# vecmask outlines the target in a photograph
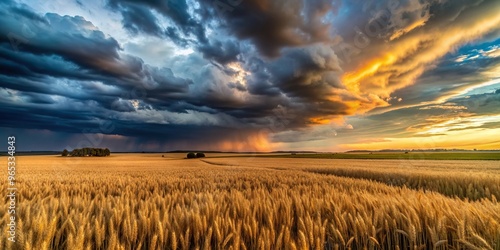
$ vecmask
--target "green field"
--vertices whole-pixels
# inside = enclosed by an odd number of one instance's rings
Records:
[[[403,153],[405,152],[397,153],[385,153],[375,152],[371,154],[369,153],[321,153],[287,154],[265,155],[257,155],[257,157],[268,157],[291,158],[308,158],[331,159],[391,159],[414,160],[500,160],[500,153],[464,152],[415,152]]]

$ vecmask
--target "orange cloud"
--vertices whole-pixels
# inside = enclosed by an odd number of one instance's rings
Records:
[[[388,98],[395,91],[415,83],[415,80],[434,64],[437,60],[460,46],[483,36],[492,30],[500,27],[500,4],[484,10],[479,13],[473,13],[474,17],[458,17],[454,24],[432,27],[427,25],[425,18],[393,34],[392,41],[368,48],[383,51],[375,57],[367,60],[368,62],[351,71],[343,73],[342,80],[349,90],[361,95],[374,94],[383,99]]]
[[[403,35],[419,27],[424,26],[427,20],[427,19],[421,19],[419,20],[418,20],[406,27],[400,30],[399,30],[392,34],[389,40],[391,40],[391,41],[398,38]],[[428,18],[428,14],[427,17]]]

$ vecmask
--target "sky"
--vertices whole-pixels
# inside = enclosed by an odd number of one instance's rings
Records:
[[[20,0],[1,0],[0,5],[0,137],[15,136],[17,149],[21,151],[70,149],[85,147],[107,147],[114,151],[214,150],[229,151],[265,151],[288,150],[340,151],[352,150],[460,148],[465,149],[500,149],[500,8],[500,0],[330,0],[148,0],[75,0],[34,1]]]

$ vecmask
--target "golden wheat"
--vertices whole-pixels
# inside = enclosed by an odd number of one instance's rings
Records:
[[[428,182],[417,189],[410,185],[396,186],[386,185],[384,180],[375,182],[383,172],[389,179],[400,178],[404,171],[394,168],[376,170],[367,168],[378,162],[371,162],[364,169],[359,166],[336,166],[351,161],[316,161],[298,162],[294,159],[234,159],[226,158],[210,159],[210,163],[198,160],[165,159],[158,155],[116,155],[106,158],[66,158],[51,156],[19,156],[17,217],[18,229],[18,242],[12,243],[0,236],[0,249],[316,249],[457,249],[461,248],[500,249],[500,206],[495,196],[470,199],[457,198],[429,187],[436,185],[443,189],[467,190],[469,185],[476,182],[496,192],[494,187],[487,187],[500,177],[494,169],[499,163],[488,163],[488,175],[482,175],[479,169],[475,169],[478,175],[465,178],[459,165],[455,173],[438,169],[417,168],[406,176]],[[0,217],[5,226],[8,220],[6,204],[2,204]],[[336,176],[340,168],[347,173],[346,177]],[[472,184],[471,193],[483,193]],[[6,183],[2,181],[1,187],[6,190]]]

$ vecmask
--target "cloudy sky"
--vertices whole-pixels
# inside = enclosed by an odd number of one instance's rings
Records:
[[[18,150],[58,150],[85,147],[108,147],[113,151],[160,151],[190,149],[236,151],[303,150],[340,151],[356,149],[435,148],[500,149],[500,8],[500,1],[496,0],[342,0],[152,0],[148,1],[130,0],[59,0],[49,1],[1,0],[0,5],[0,136],[16,135]]]

